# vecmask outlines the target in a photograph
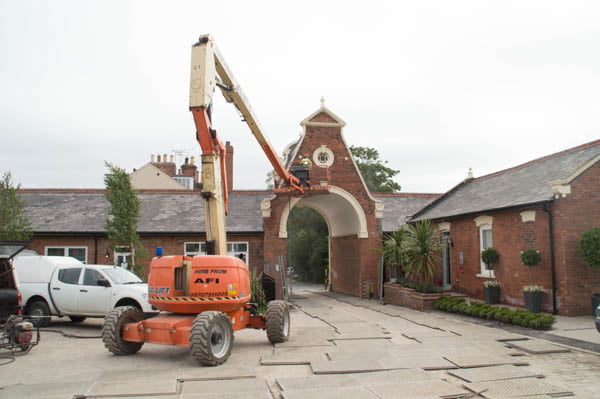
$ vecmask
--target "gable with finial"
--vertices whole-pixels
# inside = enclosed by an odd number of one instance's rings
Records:
[[[300,123],[300,125],[304,127],[309,126],[334,127],[343,127],[347,124],[342,119],[330,110],[324,105],[325,100],[321,96],[321,104],[319,108]]]

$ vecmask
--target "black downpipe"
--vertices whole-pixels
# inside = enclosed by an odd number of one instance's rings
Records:
[[[98,250],[98,241],[96,236],[94,236],[94,264],[98,264],[97,254]]]
[[[547,213],[548,217],[549,236],[550,252],[551,271],[552,287],[553,298],[552,299],[552,314],[555,315],[558,313],[557,304],[557,292],[556,271],[554,249],[554,242],[553,219],[553,215],[550,209],[547,208],[548,202],[545,202],[543,208],[543,210]]]

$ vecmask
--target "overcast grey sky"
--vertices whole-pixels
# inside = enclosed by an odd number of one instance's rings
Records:
[[[445,192],[466,177],[469,166],[477,177],[600,138],[600,3],[596,1],[305,1],[0,1],[0,173],[10,169],[16,182],[27,188],[54,187],[80,188],[103,187],[104,160],[131,170],[148,162],[151,155],[183,150],[194,156],[200,153],[188,104],[190,48],[200,33],[211,33],[250,101],[274,147],[280,152],[302,131],[298,123],[318,108],[321,95],[330,109],[348,123],[343,131],[348,144],[375,147],[392,168],[401,170],[397,178],[404,192]],[[212,118],[222,139],[231,141],[235,148],[235,187],[241,189],[262,188],[270,165],[237,113],[219,97]]]

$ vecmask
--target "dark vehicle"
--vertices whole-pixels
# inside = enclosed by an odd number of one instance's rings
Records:
[[[21,297],[18,288],[18,281],[12,263],[12,258],[26,248],[30,243],[26,241],[0,241],[0,323],[4,323],[10,316],[19,314],[21,310]]]

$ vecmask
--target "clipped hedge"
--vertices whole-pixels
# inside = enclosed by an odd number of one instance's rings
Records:
[[[467,303],[465,298],[446,296],[441,296],[435,303],[435,309],[458,313],[462,313],[470,316],[492,320],[496,320],[500,322],[518,325],[523,327],[541,330],[549,330],[555,321],[555,317],[551,315],[538,313],[532,313],[528,311],[519,309],[517,310],[512,310],[506,307],[500,307],[478,302]]]

